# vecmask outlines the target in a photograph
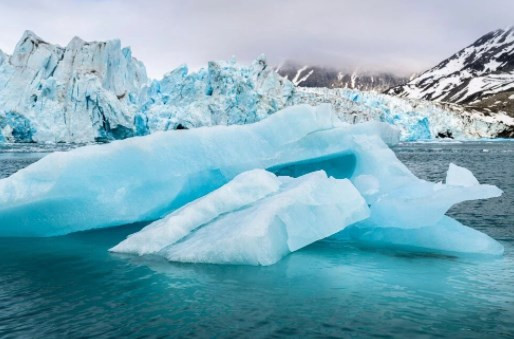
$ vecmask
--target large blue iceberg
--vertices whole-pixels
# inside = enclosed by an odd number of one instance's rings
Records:
[[[348,179],[340,179],[328,178],[323,171],[317,171],[297,178],[285,177],[277,177],[273,174],[264,170],[253,170],[242,173],[220,188],[184,206],[166,217],[151,224],[111,249],[112,252],[160,255],[171,261],[213,263],[268,265],[275,263],[289,253],[341,231],[347,226],[367,218],[369,214],[369,209],[364,199]]]
[[[417,178],[399,161],[387,145],[397,143],[399,132],[388,124],[373,122],[352,125],[345,124],[335,117],[328,105],[313,107],[304,105],[287,108],[255,124],[210,127],[156,133],[103,145],[86,146],[66,153],[53,153],[8,178],[0,180],[0,236],[50,236],[91,229],[159,219],[185,205],[223,186],[239,174],[252,169],[265,169],[279,176],[300,177],[311,172],[322,170],[335,179],[349,179],[369,205],[370,217],[352,231],[352,239],[359,241],[378,241],[428,249],[472,253],[500,254],[504,251],[501,245],[486,235],[472,230],[445,216],[446,211],[454,204],[471,199],[481,199],[500,196],[502,192],[494,186],[480,184],[468,170],[451,165],[446,183],[431,183]],[[445,242],[430,239],[452,239]]]

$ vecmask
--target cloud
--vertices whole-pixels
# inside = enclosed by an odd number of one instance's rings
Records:
[[[303,63],[341,67],[357,67],[393,71],[405,74],[424,70],[469,44],[488,31],[513,25],[514,2],[510,0],[470,1],[464,0],[442,0],[422,1],[400,0],[348,0],[344,1],[322,0],[202,0],[180,1],[156,0],[84,0],[20,1],[0,2],[0,20],[2,27],[0,34],[0,49],[10,53],[24,30],[31,29],[47,41],[64,45],[76,35],[86,40],[103,40],[120,38],[123,44],[131,46],[136,57],[144,62],[151,76],[157,77],[183,63],[196,67],[205,65],[208,60],[227,59],[234,55],[242,62],[248,62],[261,53],[266,54],[271,62],[277,64],[286,59],[292,59]]]

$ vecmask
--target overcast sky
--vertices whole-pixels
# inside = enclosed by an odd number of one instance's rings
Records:
[[[133,55],[144,62],[151,77],[158,77],[184,62],[195,68],[205,65],[208,60],[227,59],[234,55],[241,62],[248,62],[263,52],[271,63],[276,64],[289,59],[309,64],[401,72],[405,74],[424,70],[469,44],[487,32],[514,24],[514,0],[437,0],[425,1],[403,0],[230,0],[140,0],[54,0],[48,1],[0,0],[0,49],[10,54],[24,30],[30,29],[47,41],[65,46],[75,34],[86,40],[104,40],[119,38],[123,45],[132,46]]]

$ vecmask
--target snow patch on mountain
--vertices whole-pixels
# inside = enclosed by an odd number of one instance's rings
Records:
[[[479,109],[486,107],[480,104],[483,100],[494,95],[514,89],[514,28],[503,29],[498,30],[485,35],[469,46],[460,51],[431,69],[425,72],[404,85],[392,88],[386,93],[406,98],[422,99],[440,102],[447,102],[456,103]],[[493,111],[501,111],[503,107],[499,107]]]
[[[294,85],[297,86],[304,82],[313,74],[314,70],[309,70],[306,74],[302,76],[302,73],[308,69],[310,67],[306,66],[303,66],[305,67],[300,68],[297,72],[293,79],[291,80]]]

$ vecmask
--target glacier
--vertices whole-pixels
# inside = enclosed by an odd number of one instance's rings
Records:
[[[388,146],[399,142],[400,132],[388,124],[376,122],[348,124],[337,118],[330,105],[311,106],[302,105],[289,107],[253,124],[208,127],[160,132],[101,145],[90,145],[67,152],[56,152],[0,181],[0,236],[52,236],[90,229],[161,219],[189,203],[202,206],[202,201],[195,200],[218,189],[242,173],[254,169],[264,169],[280,177],[296,178],[321,170],[330,178],[350,180],[369,206],[370,215],[366,220],[348,227],[342,233],[348,232],[353,240],[366,242],[371,239],[378,244],[388,243],[440,251],[498,255],[503,252],[503,246],[483,233],[471,229],[444,215],[452,205],[466,200],[499,197],[503,192],[495,186],[480,184],[469,171],[453,164],[449,168],[446,183],[432,183],[418,178],[403,165]],[[226,212],[238,204],[252,203],[253,195],[265,195],[277,187],[269,183],[251,192],[237,192],[235,202],[227,201]],[[189,206],[184,209],[201,220],[186,220],[190,228],[202,222],[202,208],[197,210]]]
[[[161,256],[171,261],[199,263],[269,265],[274,264],[286,255],[319,240],[337,233],[349,225],[367,218],[369,214],[367,203],[348,179],[336,179],[327,177],[323,171],[312,172],[298,178],[278,177],[270,172],[258,169],[242,173],[220,188],[188,204],[130,236],[110,250],[117,253],[149,254]]]
[[[492,116],[476,112],[468,112],[457,106],[411,99],[402,99],[381,94],[348,89],[302,88],[278,74],[262,55],[249,65],[241,65],[232,60],[225,62],[209,62],[207,67],[191,72],[186,65],[179,66],[158,80],[148,79],[143,63],[133,57],[130,48],[121,46],[119,39],[103,42],[86,42],[75,36],[64,48],[48,43],[32,32],[26,31],[11,54],[0,53],[0,142],[88,143],[109,141],[170,130],[219,125],[245,124],[259,121],[287,107],[301,104],[318,105],[324,103],[330,104],[335,115],[343,122],[356,123],[368,121],[378,121],[397,126],[401,132],[400,138],[407,141],[445,137],[460,139],[492,138],[514,130],[514,119],[502,113]]]
[[[122,48],[119,40],[104,42],[86,42],[75,36],[64,48],[46,42],[32,32],[26,31],[16,46],[12,55],[0,57],[0,123],[3,139],[12,142],[86,142],[112,140],[133,136],[133,121],[141,87],[148,82],[144,65],[132,57],[130,48]]]

